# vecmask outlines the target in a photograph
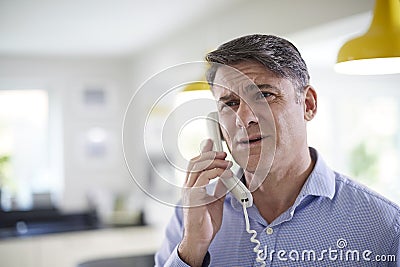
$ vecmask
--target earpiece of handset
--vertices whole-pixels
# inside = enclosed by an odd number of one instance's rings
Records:
[[[253,204],[253,198],[250,192],[242,182],[235,176],[228,178],[220,178],[226,187],[235,197],[239,202],[246,204],[246,207],[251,207]],[[207,126],[214,143],[214,149],[217,151],[223,151],[222,142],[217,112],[211,112],[208,116],[207,122]]]

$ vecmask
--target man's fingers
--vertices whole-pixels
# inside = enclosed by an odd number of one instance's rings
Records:
[[[196,164],[203,161],[211,161],[215,159],[225,159],[227,155],[225,152],[207,151],[209,152],[205,152],[196,157],[191,159],[189,163],[187,168],[188,172],[193,172],[194,166]],[[203,169],[197,169],[194,171],[200,171]],[[187,182],[188,176],[187,174],[186,181],[184,182]],[[202,168],[205,169],[205,167]]]
[[[188,172],[193,173],[200,172],[216,168],[224,168],[222,169],[231,168],[233,164],[231,161],[229,161],[221,159],[216,159],[214,160],[207,160],[195,163],[193,166],[194,167],[190,170],[188,170]]]
[[[195,187],[199,187],[206,186],[210,181],[211,180],[221,176],[225,177],[229,177],[233,176],[233,174],[231,170],[229,169],[213,168],[215,169],[208,170],[201,173],[193,186]]]
[[[212,195],[207,194],[206,186],[209,184],[210,180],[214,179],[217,177],[233,177],[233,172],[229,169],[224,169],[216,168],[214,169],[208,170],[201,173],[193,186],[183,188],[183,206],[190,207],[201,206],[208,203],[212,202],[225,196],[227,192],[226,188],[221,181],[217,181],[216,187]]]
[[[205,152],[204,152],[198,156],[190,160],[188,170],[191,170],[193,165],[198,162],[199,162],[207,160],[221,159],[225,159],[227,155],[225,152],[209,151]]]
[[[193,186],[195,184],[201,174],[202,175],[204,172],[209,171],[215,169],[225,169],[223,170],[229,169],[232,167],[233,163],[229,161],[223,160],[211,160],[209,161],[203,161],[198,163],[193,166],[192,170],[188,171],[187,177],[185,185],[189,187]]]

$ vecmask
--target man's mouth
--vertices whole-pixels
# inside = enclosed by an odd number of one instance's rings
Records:
[[[246,138],[243,138],[239,139],[238,144],[241,145],[249,145],[256,144],[260,142],[264,139],[266,138],[266,136],[258,135],[253,135],[255,136],[250,136]]]

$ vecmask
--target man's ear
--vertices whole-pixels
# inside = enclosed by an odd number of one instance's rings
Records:
[[[313,119],[317,112],[317,96],[316,92],[312,86],[308,85],[304,90],[305,99],[304,100],[304,119],[307,121],[309,121]]]

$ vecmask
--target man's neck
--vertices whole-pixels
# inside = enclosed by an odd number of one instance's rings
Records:
[[[303,155],[289,164],[285,166],[273,166],[267,176],[257,190],[253,191],[254,202],[261,214],[268,223],[270,223],[291,207],[294,203],[302,188],[313,168],[315,163],[312,159],[307,148],[307,153],[303,152]],[[255,178],[253,174],[245,171],[245,176],[247,181],[250,181]]]

